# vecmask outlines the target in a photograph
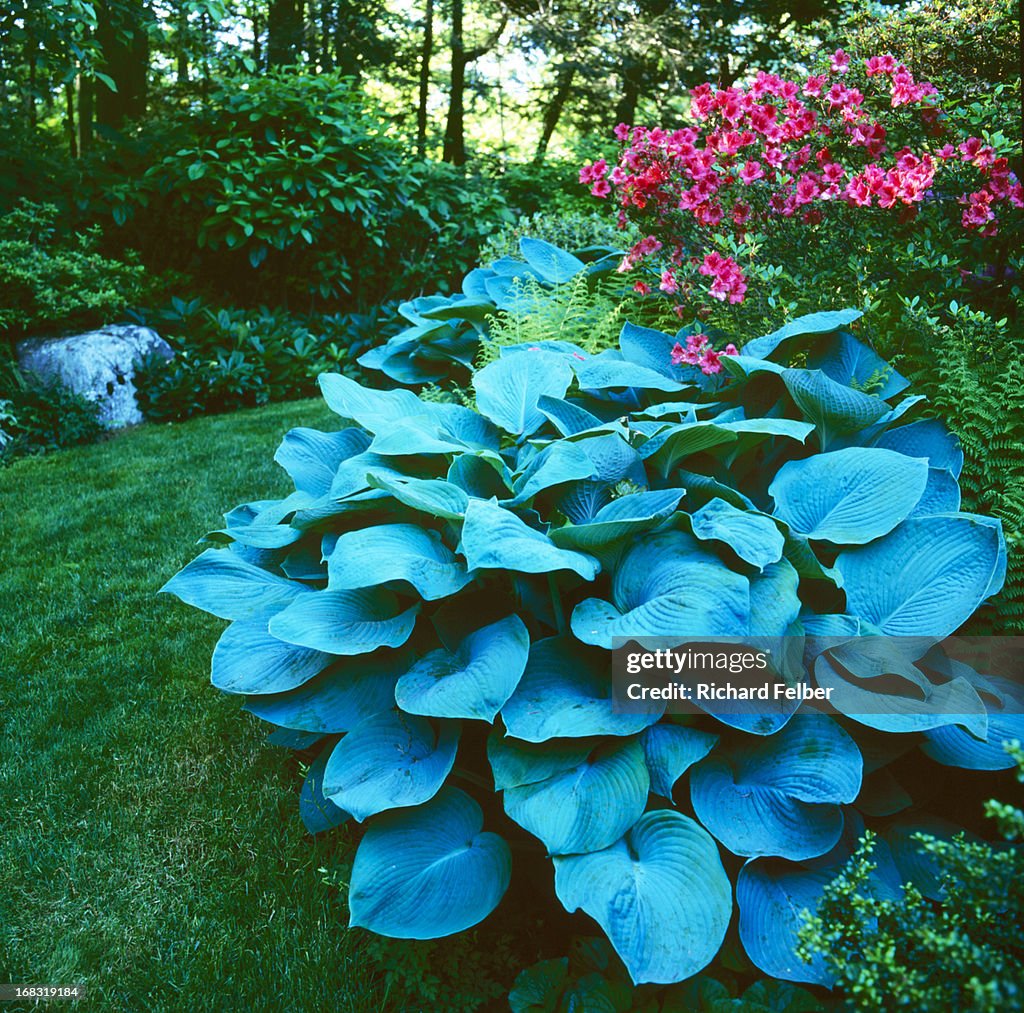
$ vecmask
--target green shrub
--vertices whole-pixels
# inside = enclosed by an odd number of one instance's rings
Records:
[[[253,310],[211,307],[200,300],[173,299],[168,308],[139,318],[159,331],[177,352],[171,361],[154,354],[136,363],[135,380],[140,406],[147,418],[156,421],[182,419],[203,413],[216,413],[309,395],[315,391],[316,376],[325,371],[341,369],[359,376],[353,358],[372,338],[390,326],[394,315],[386,307],[371,314],[323,314],[301,317],[263,307]]]
[[[103,431],[99,418],[99,405],[73,392],[56,381],[45,382],[34,375],[22,373],[13,363],[0,360],[0,463],[8,463],[15,458],[27,454],[40,453],[94,441]]]
[[[822,984],[829,976],[794,955],[799,913],[848,857],[875,807],[865,759],[887,765],[908,745],[951,767],[994,769],[1011,765],[986,738],[1020,715],[985,704],[1007,694],[981,672],[956,680],[957,713],[950,713],[942,659],[914,653],[916,669],[886,685],[884,717],[865,713],[858,684],[877,673],[855,645],[816,646],[818,636],[944,638],[1000,587],[1005,557],[998,520],[955,511],[960,451],[942,425],[908,421],[920,399],[902,396],[908,383],[848,330],[858,312],[815,314],[719,357],[692,328],[674,335],[626,324],[617,349],[593,354],[568,342],[510,346],[472,378],[475,410],[398,390],[374,391],[338,374],[320,377],[325,400],[342,421],[339,431],[293,430],[275,455],[296,484],[285,500],[242,503],[164,590],[230,622],[213,653],[212,680],[297,747],[316,748],[299,803],[320,833],[353,819],[366,825],[348,881],[350,923],[390,937],[433,939],[473,927],[494,911],[510,884],[512,862],[553,861],[555,894],[568,913],[582,910],[600,926],[636,984],[677,982],[696,974],[719,954],[737,904],[740,941],[748,959],[766,975]],[[615,638],[778,637],[803,631],[811,637],[787,676],[832,686],[836,718],[786,706],[744,715],[708,703],[692,715],[620,711],[611,700],[608,651]],[[702,346],[701,368],[684,364],[684,343]],[[548,269],[576,267],[547,248]]]
[[[220,80],[203,104],[149,126],[120,152],[139,172],[95,195],[95,203],[124,225],[126,239],[143,241],[148,262],[191,272],[214,297],[249,305],[267,301],[294,311],[360,309],[413,294],[426,282],[434,286],[467,270],[483,238],[512,215],[493,180],[466,175],[451,166],[414,159],[401,140],[389,133],[389,117],[350,79],[331,74],[310,75],[282,72]],[[161,261],[162,249],[175,259]]]
[[[1002,847],[956,835],[951,841],[917,834],[917,842],[933,881],[929,890],[906,883],[899,898],[879,898],[870,887],[871,877],[887,859],[885,843],[869,832],[843,872],[826,887],[816,913],[800,931],[801,950],[810,959],[824,960],[849,1008],[873,1011],[911,1009],[921,1013],[1015,1013],[1024,1009],[1024,948],[1019,933],[1024,911],[1024,851],[1019,847]],[[989,811],[1001,815],[1018,839],[1024,830],[1021,810],[990,802]],[[1018,780],[1024,781],[1024,754],[1016,742]]]
[[[52,204],[36,204],[22,199],[14,210],[0,218],[0,335],[12,341],[28,334],[46,332],[53,334],[114,322],[147,293],[144,271],[134,260],[120,262],[107,258],[98,251],[100,232],[96,227],[74,235],[62,234],[58,226],[58,209]]]
[[[612,250],[623,250],[634,243],[639,237],[633,228],[620,229],[604,215],[594,211],[556,214],[546,210],[526,216],[503,226],[486,240],[480,252],[480,262],[486,265],[502,258],[520,256],[520,240],[525,237],[542,240],[568,251],[578,251],[593,247],[600,247]]]

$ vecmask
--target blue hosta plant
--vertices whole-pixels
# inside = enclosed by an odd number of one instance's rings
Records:
[[[550,290],[568,284],[583,274],[589,286],[613,274],[621,256],[610,249],[594,247],[572,253],[542,240],[524,237],[520,241],[521,259],[509,256],[470,271],[463,280],[462,291],[447,295],[420,296],[400,304],[399,312],[409,325],[382,345],[363,354],[358,361],[365,368],[380,371],[399,384],[414,386],[435,383],[471,369],[482,339],[488,335],[492,318],[501,312],[525,313]]]
[[[212,682],[276,728],[276,740],[316,750],[299,805],[313,833],[352,820],[365,826],[350,878],[351,923],[386,935],[424,939],[464,930],[495,910],[515,873],[508,838],[516,837],[551,857],[555,895],[568,911],[584,911],[608,938],[635,983],[672,983],[694,976],[716,956],[732,924],[749,959],[772,977],[827,984],[829,971],[795,956],[800,918],[880,814],[887,819],[872,888],[889,894],[924,868],[908,840],[932,818],[914,812],[890,765],[909,750],[923,750],[931,762],[984,770],[1010,766],[1001,738],[1022,734],[1019,688],[960,666],[906,665],[888,679],[886,710],[863,706],[879,664],[857,634],[934,638],[953,633],[1000,587],[1006,558],[998,521],[959,512],[959,448],[939,423],[922,417],[905,380],[851,334],[855,311],[804,317],[724,358],[719,376],[671,362],[676,336],[626,325],[618,349],[592,354],[565,342],[510,347],[472,378],[476,407],[425,402],[408,390],[374,391],[338,374],[321,376],[322,395],[340,420],[337,431],[293,430],[275,455],[295,483],[289,497],[237,506],[205,551],[165,586],[182,600],[230,621],[213,654]],[[613,638],[802,635],[809,645],[797,677],[833,687],[841,715],[829,716],[792,706],[769,715],[626,713],[611,705],[609,651]],[[821,637],[847,637],[843,650],[815,653],[811,645]]]

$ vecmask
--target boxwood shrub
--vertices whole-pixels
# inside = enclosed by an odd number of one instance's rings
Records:
[[[275,455],[296,486],[285,499],[241,504],[164,590],[229,622],[212,656],[212,683],[276,729],[277,740],[317,751],[299,800],[307,828],[317,833],[351,820],[364,826],[349,884],[350,923],[387,936],[423,939],[459,932],[484,920],[502,900],[513,874],[511,837],[551,858],[555,897],[567,909],[591,916],[623,961],[633,983],[671,983],[695,975],[715,958],[733,924],[749,960],[770,977],[828,985],[830,970],[795,955],[800,920],[882,811],[889,817],[875,853],[887,853],[871,888],[890,894],[922,867],[907,841],[919,825],[894,790],[879,804],[878,779],[900,754],[919,749],[936,763],[986,771],[1012,765],[1000,742],[1022,732],[1017,690],[969,669],[908,665],[890,680],[887,714],[862,714],[863,679],[876,675],[869,657],[816,658],[810,645],[798,677],[837,686],[840,714],[831,716],[789,706],[771,715],[624,713],[612,706],[609,659],[612,638],[799,635],[945,637],[1001,588],[1006,556],[999,521],[959,512],[960,449],[939,422],[917,417],[923,406],[906,381],[854,335],[855,310],[805,316],[721,359],[722,371],[708,375],[679,359],[685,337],[626,324],[617,349],[593,354],[565,342],[510,346],[472,378],[476,407],[423,401],[409,390],[375,391],[339,374],[320,377],[323,396],[340,421],[337,431],[292,430]]]

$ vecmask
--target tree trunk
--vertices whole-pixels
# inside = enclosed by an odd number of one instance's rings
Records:
[[[543,163],[547,150],[569,96],[576,71],[575,64],[563,64],[560,68],[557,76],[555,93],[545,110],[543,119],[542,132],[534,157],[534,163],[539,164]]]
[[[324,72],[330,72],[334,67],[334,58],[332,46],[333,33],[332,22],[332,5],[331,0],[320,0],[319,13],[319,54],[320,70]]]
[[[463,0],[452,0],[451,51],[451,75],[449,105],[443,148],[443,160],[461,166],[465,161],[464,122],[464,101],[466,58],[463,34],[463,21],[464,5]]]
[[[65,107],[64,130],[68,145],[70,155],[72,159],[78,159],[78,140],[76,130],[75,103],[75,91],[73,82],[65,82],[64,89]]]
[[[93,136],[93,100],[94,84],[92,79],[79,74],[78,79],[78,150],[80,155],[84,155],[91,149]]]
[[[428,117],[428,103],[430,76],[430,62],[432,57],[433,37],[434,0],[426,0],[426,8],[423,40],[421,50],[418,105],[417,114],[417,151],[420,157],[425,156],[427,123]]]
[[[177,85],[186,86],[189,81],[189,65],[187,43],[189,28],[187,12],[183,0],[179,0],[179,7],[177,13],[175,36],[176,52],[176,69]]]
[[[271,0],[268,12],[267,33],[267,59],[268,67],[288,66],[296,63],[303,32],[301,7],[298,0]]]
[[[128,0],[121,2],[107,1],[97,5],[97,38],[102,54],[102,60],[99,70],[113,80],[116,90],[102,84],[96,95],[96,122],[116,129],[121,127],[127,119],[140,116],[146,109],[149,61],[149,39],[145,24],[148,14],[141,0]]]
[[[630,61],[622,67],[623,90],[615,109],[615,124],[624,123],[630,126],[635,125],[636,112],[639,99],[642,73],[642,68]]]

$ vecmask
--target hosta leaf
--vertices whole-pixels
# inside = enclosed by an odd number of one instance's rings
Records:
[[[397,681],[396,699],[400,708],[408,713],[451,718],[473,718],[491,722],[511,695],[525,670],[530,644],[527,628],[517,616],[510,616],[471,633],[454,653],[442,648],[428,653]]]
[[[545,241],[524,236],[520,240],[520,249],[526,261],[544,280],[553,284],[562,284],[568,282],[578,273],[584,270],[586,265],[575,256]]]
[[[429,719],[388,710],[366,718],[341,740],[331,754],[325,770],[323,793],[339,807],[351,813],[360,822],[371,816],[394,808],[418,805],[434,797],[453,766],[459,737],[459,723],[442,721],[438,732]]]
[[[676,489],[634,493],[613,500],[598,511],[589,522],[578,524],[568,524],[551,532],[549,537],[558,547],[587,552],[599,557],[613,544],[656,527],[674,512],[686,490]]]
[[[796,953],[799,931],[805,923],[804,912],[815,914],[825,888],[842,870],[863,832],[864,824],[851,816],[848,827],[834,850],[822,857],[798,863],[776,858],[760,858],[749,861],[741,868],[736,881],[736,901],[740,912],[739,933],[746,954],[757,967],[768,975],[790,981],[811,983],[831,987],[834,981],[823,956],[817,954],[811,963],[804,962]],[[870,896],[896,901],[902,896],[893,860],[884,842],[876,839],[872,860],[878,865],[867,881]]]
[[[572,632],[584,643],[610,648],[613,638],[730,636],[746,629],[749,621],[749,586],[746,578],[734,572],[693,538],[681,532],[669,531],[642,537],[622,556],[613,576],[611,603],[591,598],[577,606],[572,615]]]
[[[785,537],[770,517],[734,507],[722,499],[716,498],[711,500],[691,516],[692,533],[700,540],[713,540],[725,543],[742,559],[761,570],[782,558]]]
[[[299,812],[303,823],[309,833],[315,835],[336,827],[347,821],[351,815],[339,808],[323,795],[324,770],[331,751],[330,747],[322,750],[318,757],[312,763],[303,782],[299,798]]]
[[[753,577],[750,582],[750,618],[748,630],[750,635],[758,637],[782,637],[788,634],[800,611],[801,604],[798,594],[799,574],[786,558],[767,566],[762,573]]]
[[[579,766],[602,741],[596,738],[552,740],[538,743],[532,743],[508,737],[497,728],[488,736],[487,751],[496,790],[538,783]]]
[[[961,496],[959,484],[951,471],[944,468],[929,468],[925,490],[909,516],[913,517],[957,513],[961,506]]]
[[[546,638],[532,644],[526,670],[514,693],[500,713],[510,736],[532,742],[542,742],[554,738],[578,738],[595,735],[631,735],[657,721],[661,713],[615,713],[611,697],[610,659],[602,652],[587,649],[568,636]]]
[[[571,436],[600,426],[602,421],[583,408],[565,399],[542,396],[538,401],[537,407],[552,423],[562,436]]]
[[[472,579],[465,566],[442,542],[437,533],[412,524],[375,525],[340,535],[328,559],[328,587],[332,592],[377,586],[392,581],[406,581],[414,587],[424,599],[431,600],[448,597],[465,587]]]
[[[809,369],[819,369],[838,383],[863,390],[870,386],[870,393],[885,400],[891,398],[909,386],[909,381],[872,350],[845,331],[839,332],[819,342],[808,356],[807,365]]]
[[[732,910],[731,886],[712,838],[693,820],[669,809],[645,813],[625,836],[605,850],[590,854],[555,857],[555,890],[566,911],[583,910],[598,922],[627,968],[634,984],[675,982],[695,974],[711,961],[723,941]]]
[[[797,860],[822,855],[835,846],[842,832],[843,816],[838,804],[852,802],[861,788],[862,758],[852,739],[835,722],[823,715],[797,715],[778,733],[764,738],[740,740],[732,737],[696,766],[691,775],[691,797],[697,818],[734,854],[746,856],[775,855]]]
[[[401,503],[432,516],[456,520],[462,520],[470,498],[460,487],[442,479],[392,478],[378,477],[371,473],[368,477],[369,484],[375,488],[385,490]]]
[[[926,419],[886,431],[876,440],[876,445],[912,457],[926,457],[931,467],[949,470],[957,478],[962,468],[964,456],[957,439],[942,422],[932,419]]]
[[[990,584],[1002,561],[999,530],[965,515],[910,518],[884,537],[865,546],[840,553],[835,565],[842,575],[847,598],[847,612],[872,622],[881,632],[893,636],[945,636],[955,631],[972,614],[989,593]]]
[[[538,400],[544,396],[559,398],[564,396],[573,378],[572,370],[563,356],[541,351],[504,357],[486,366],[474,375],[473,383],[480,412],[507,432],[516,435],[530,435],[545,422],[545,417],[538,407]]]
[[[338,733],[350,731],[366,717],[395,706],[395,687],[402,665],[407,663],[402,654],[385,650],[366,657],[341,659],[297,689],[289,692],[252,697],[246,701],[245,708],[262,719],[279,726],[322,733]]]
[[[717,735],[688,727],[659,723],[647,728],[641,736],[646,762],[650,775],[652,792],[671,800],[673,787],[678,779],[695,763],[704,758],[718,741]]]
[[[389,425],[397,418],[405,418],[428,414],[425,405],[410,391],[399,389],[388,391],[373,390],[341,374],[324,373],[319,376],[318,381],[325,401],[330,409],[340,416],[351,420],[371,433],[376,433],[378,428]]]
[[[510,817],[543,842],[550,855],[585,853],[599,850],[613,844],[636,822],[645,808],[650,782],[642,748],[636,740],[628,740],[620,744],[603,747],[573,769],[557,773],[545,780],[506,789],[504,793],[505,810]]]
[[[745,356],[765,359],[783,344],[791,339],[809,335],[824,334],[839,330],[848,326],[862,315],[862,311],[847,309],[848,310],[816,312],[796,318],[770,334],[750,341],[743,346],[742,351]]]
[[[361,926],[382,935],[400,938],[431,939],[459,932],[482,921],[497,905],[509,885],[512,859],[507,845],[498,835],[482,831],[482,814],[478,805],[462,791],[447,786],[430,802],[417,808],[386,813],[373,821],[359,845],[353,865],[349,892],[350,926]]]
[[[496,501],[472,500],[468,506],[462,531],[461,548],[471,569],[503,569],[529,573],[545,573],[565,569],[571,570],[588,580],[594,580],[600,565],[590,556],[556,547],[547,536],[527,525],[520,517],[498,505]]]
[[[338,655],[354,655],[368,653],[380,647],[399,647],[411,635],[420,606],[419,602],[403,612],[394,594],[378,589],[350,591],[321,591],[303,596],[271,620],[270,631],[272,635],[287,642]]]
[[[559,1013],[561,1000],[568,981],[568,957],[543,960],[520,972],[517,976],[508,997],[509,1005],[513,1013]]]
[[[318,496],[324,495],[330,490],[333,478],[341,462],[366,450],[370,442],[369,434],[358,428],[350,428],[338,432],[326,433],[307,428],[296,428],[287,433],[274,456],[274,460],[283,467],[295,483],[296,489]]]
[[[685,389],[688,385],[672,379],[657,371],[635,363],[616,358],[615,354],[606,351],[585,361],[573,361],[572,366],[581,389],[592,390],[632,387],[643,389],[676,392]]]
[[[624,359],[673,378],[682,379],[684,372],[681,368],[672,364],[671,353],[678,339],[656,330],[635,325],[627,322],[620,333],[619,346]]]
[[[510,506],[524,504],[541,491],[555,486],[590,478],[595,467],[591,460],[578,444],[563,441],[559,441],[547,446],[534,456],[514,481],[515,498],[508,502]]]
[[[235,553],[221,549],[208,549],[195,558],[165,584],[159,591],[174,594],[183,602],[224,619],[237,620],[270,616],[311,591],[309,587],[276,575],[244,561]]]
[[[823,451],[838,436],[863,430],[887,414],[890,409],[886,402],[837,383],[819,370],[787,369],[781,376],[794,401],[806,417],[815,424]]]
[[[291,690],[303,684],[319,673],[333,660],[330,654],[284,642],[268,634],[266,619],[236,621],[226,628],[213,651],[211,683],[224,692],[250,694],[271,694]]]
[[[775,513],[801,536],[840,544],[864,544],[888,533],[909,515],[924,493],[928,479],[927,461],[882,449],[856,447],[818,455],[783,465],[769,487],[769,493],[775,501]]]

